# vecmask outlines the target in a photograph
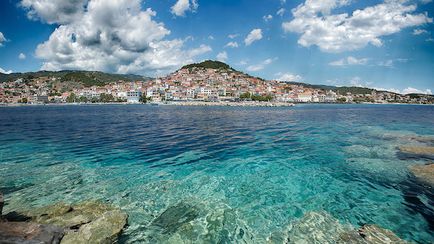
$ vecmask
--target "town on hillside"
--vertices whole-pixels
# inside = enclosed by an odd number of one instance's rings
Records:
[[[144,103],[148,102],[157,103],[222,103],[272,102],[281,104],[304,103],[401,103],[434,104],[434,96],[421,94],[410,94],[404,95],[391,92],[359,87],[334,87],[273,80],[266,80],[234,70],[227,64],[216,61],[205,61],[201,63],[188,65],[162,78],[150,78],[135,76],[110,75],[99,72],[73,71],[49,72],[38,72],[30,74],[20,74],[2,75],[0,82],[0,104],[36,104],[59,103]]]

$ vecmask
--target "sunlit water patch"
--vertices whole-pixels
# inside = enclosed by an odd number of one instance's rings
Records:
[[[129,214],[129,225],[120,238],[122,243],[145,242],[234,242],[263,243],[277,233],[288,232],[297,221],[309,219],[311,211],[327,213],[345,226],[357,227],[367,223],[375,224],[394,231],[399,237],[411,241],[423,243],[433,242],[433,193],[431,189],[421,185],[409,174],[408,166],[427,163],[427,158],[407,157],[399,152],[398,148],[403,145],[434,145],[434,107],[423,106],[327,105],[300,105],[293,108],[256,108],[141,106],[55,106],[0,108],[0,189],[6,196],[5,212],[47,205],[60,201],[74,203],[91,198],[109,202],[120,207]]]

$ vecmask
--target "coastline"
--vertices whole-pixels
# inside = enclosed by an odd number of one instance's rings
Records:
[[[182,101],[178,102],[172,101],[171,102],[141,103],[127,103],[123,102],[103,103],[52,103],[40,104],[42,103],[30,104],[13,103],[9,104],[0,104],[0,107],[16,107],[39,106],[80,106],[113,105],[126,105],[124,106],[133,105],[160,106],[191,106],[195,107],[204,106],[217,106],[240,107],[292,107],[302,105],[398,105],[421,106],[433,106],[434,104],[401,103],[340,103],[296,103],[274,102],[214,102],[192,101]]]

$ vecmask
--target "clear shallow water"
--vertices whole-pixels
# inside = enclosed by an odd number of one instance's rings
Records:
[[[409,174],[408,166],[425,163],[426,159],[406,157],[398,153],[397,147],[401,145],[424,145],[419,141],[411,139],[416,136],[434,137],[434,106],[376,105],[301,105],[291,108],[178,107],[164,106],[108,106],[64,106],[6,107],[0,108],[0,189],[6,196],[7,204],[5,211],[41,206],[61,201],[72,203],[88,199],[98,199],[118,205],[129,214],[129,226],[121,238],[124,243],[169,240],[173,242],[212,239],[207,233],[227,229],[232,236],[243,230],[245,240],[262,244],[272,232],[281,231],[308,211],[326,211],[341,222],[357,226],[367,223],[374,223],[393,231],[406,240],[425,243],[434,241],[434,200],[432,191],[417,184]],[[173,205],[194,212],[191,223],[173,232],[156,237],[150,225],[160,214]]]

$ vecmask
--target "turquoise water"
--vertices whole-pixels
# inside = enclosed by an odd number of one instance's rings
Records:
[[[343,223],[357,227],[366,223],[373,223],[389,229],[406,240],[422,243],[434,242],[434,192],[416,183],[407,170],[410,165],[426,163],[430,158],[411,158],[399,153],[397,147],[401,145],[432,145],[433,140],[415,140],[419,136],[434,139],[434,106],[374,105],[301,105],[291,108],[182,107],[168,106],[141,106],[105,105],[101,106],[60,106],[0,107],[0,189],[6,196],[6,212],[51,204],[60,201],[72,203],[88,199],[97,199],[118,205],[129,214],[129,225],[121,237],[122,243],[170,241],[174,243],[213,241],[224,233],[233,243],[235,239],[253,243],[262,243],[274,232],[281,232],[309,211],[326,211]],[[152,223],[164,210],[173,208],[192,212],[187,224],[172,231],[156,234]]]

